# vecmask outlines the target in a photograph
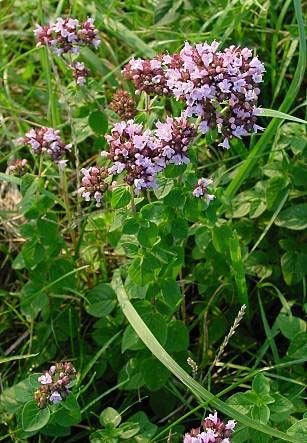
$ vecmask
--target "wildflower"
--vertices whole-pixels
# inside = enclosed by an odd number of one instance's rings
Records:
[[[144,60],[139,58],[130,60],[128,64],[124,68],[122,72],[125,78],[132,81],[136,88],[136,92],[140,92],[143,91],[149,94],[160,95],[170,95],[171,92],[167,85],[167,80],[165,74],[166,69],[172,60],[170,56],[169,57],[157,56],[150,60]]]
[[[231,46],[223,51],[218,51],[218,43],[214,41],[211,45],[207,43],[192,45],[186,43],[180,54],[182,65],[176,68],[169,68],[165,73],[168,88],[172,91],[176,98],[186,101],[187,107],[185,112],[188,117],[195,116],[201,118],[200,132],[206,133],[209,128],[217,128],[224,138],[220,146],[229,149],[229,139],[235,137],[240,138],[257,131],[258,127],[255,123],[257,112],[257,102],[260,91],[258,84],[262,82],[262,77],[265,70],[263,65],[257,57],[252,57],[252,52],[247,48],[240,48]]]
[[[93,46],[96,48],[100,45],[100,40],[98,36],[98,31],[94,25],[94,20],[91,18],[87,18],[87,20],[81,23],[77,19],[69,18],[64,18],[58,17],[56,22],[52,22],[45,26],[37,25],[34,32],[38,45],[43,45],[51,47],[55,54],[60,56],[65,53],[71,53],[75,54],[79,53],[81,46]]]
[[[156,174],[162,170],[165,166],[165,162],[159,155],[159,149],[156,144],[153,134],[150,130],[144,130],[142,125],[136,123],[132,120],[128,120],[127,122],[123,121],[116,124],[111,131],[111,135],[107,135],[106,138],[110,148],[107,157],[114,163],[109,169],[109,173],[115,175],[125,171],[126,173],[124,180],[130,185],[135,187],[136,192],[140,192],[144,188],[154,188],[156,185]]]
[[[26,170],[28,166],[28,163],[26,159],[17,159],[19,158],[12,160],[10,164],[9,165],[7,170],[9,174],[13,174],[22,175]]]
[[[95,167],[83,168],[80,170],[83,175],[81,182],[82,186],[78,189],[78,193],[87,201],[94,200],[96,201],[96,206],[100,208],[103,193],[107,190],[108,186],[104,179],[109,175],[107,169],[97,166],[93,166]]]
[[[230,437],[231,437],[236,424],[235,420],[230,420],[226,423],[218,418],[216,411],[214,414],[209,414],[209,416],[202,420],[200,428],[193,429],[188,433],[185,434],[183,441],[183,443],[231,443]]]
[[[88,68],[86,68],[84,63],[82,62],[77,62],[79,61],[75,62],[68,66],[71,68],[72,72],[72,74],[75,80],[77,85],[82,86],[84,85],[86,81],[86,77],[88,76],[90,72]]]
[[[44,408],[50,404],[56,404],[66,398],[69,393],[68,385],[73,381],[76,376],[76,370],[70,362],[63,363],[57,363],[56,365],[52,365],[49,370],[44,372],[38,379],[40,386],[34,394],[35,401],[36,401],[39,408]]]
[[[62,402],[62,398],[58,391],[54,391],[51,395],[49,399],[50,402],[54,404],[56,404],[60,402],[61,400]]]
[[[208,186],[210,186],[213,182],[213,180],[211,179],[200,178],[197,183],[197,185],[193,191],[193,195],[198,198],[202,197],[205,198],[208,203],[214,199],[215,197],[215,195],[211,194],[208,193]]]
[[[110,107],[113,111],[119,115],[122,120],[126,120],[133,119],[136,114],[136,108],[135,103],[131,95],[127,91],[120,89],[113,95],[112,100],[110,103]]]
[[[25,144],[30,146],[34,154],[40,154],[45,151],[51,158],[54,162],[59,164],[63,163],[62,157],[68,152],[72,149],[70,144],[66,145],[65,144],[59,135],[59,131],[46,127],[41,127],[39,128],[33,128],[29,130],[21,140],[21,142]]]
[[[199,131],[205,134],[211,129],[217,129],[223,138],[220,144],[224,149],[229,149],[229,140],[234,137],[240,138],[263,129],[256,124],[256,117],[259,113],[257,103],[260,92],[259,84],[263,81],[264,66],[257,57],[253,57],[251,49],[231,46],[223,51],[218,51],[219,43],[215,41],[210,44],[206,43],[191,45],[187,42],[180,53],[161,55],[149,60],[133,59],[126,65],[123,71],[124,77],[132,81],[138,91],[144,91],[149,94],[164,95],[171,95],[186,103],[185,117],[199,117]]]
[[[187,154],[188,149],[196,133],[195,127],[187,121],[188,120],[184,117],[173,118],[168,116],[165,123],[157,122],[155,134],[157,138],[156,144],[159,148],[161,156],[165,159],[166,164],[171,163],[178,165],[188,163],[189,161]]]
[[[50,374],[47,371],[46,373],[39,377],[38,380],[40,383],[44,385],[45,384],[50,384],[52,383],[52,379]]]

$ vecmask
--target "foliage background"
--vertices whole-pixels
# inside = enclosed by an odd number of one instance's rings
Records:
[[[307,213],[306,190],[306,134],[304,125],[296,122],[261,118],[261,125],[267,127],[264,136],[234,142],[229,152],[218,150],[215,136],[199,139],[191,155],[192,163],[180,178],[171,168],[161,180],[161,190],[137,203],[138,215],[133,215],[124,193],[109,195],[102,211],[79,203],[75,192],[79,167],[93,164],[105,147],[104,134],[117,118],[106,106],[118,86],[133,90],[121,77],[121,68],[133,55],[149,57],[157,52],[178,50],[186,41],[195,42],[217,39],[225,46],[233,44],[254,48],[267,69],[260,102],[264,108],[278,109],[306,120],[305,84],[298,81],[304,73],[304,57],[300,56],[302,25],[296,21],[293,1],[214,0],[210,1],[177,0],[137,1],[44,2],[19,0],[3,2],[1,6],[1,81],[0,96],[1,128],[1,172],[5,174],[7,163],[14,155],[27,158],[32,168],[21,180],[1,174],[1,325],[1,441],[111,441],[123,438],[123,431],[137,430],[125,439],[140,441],[180,441],[183,431],[196,424],[203,413],[202,408],[186,418],[182,416],[200,404],[151,354],[127,323],[110,284],[114,269],[121,268],[127,291],[142,318],[164,347],[187,372],[193,373],[186,361],[189,355],[199,366],[195,379],[215,393],[228,390],[222,398],[260,423],[266,423],[285,431],[304,417],[304,363],[307,351],[306,328],[306,241]],[[77,90],[62,60],[54,58],[55,68],[49,64],[42,50],[36,48],[32,31],[36,22],[44,23],[61,14],[83,19],[93,15],[103,41],[98,51],[83,50],[81,56],[91,68],[92,78],[84,91]],[[79,406],[72,405],[66,416],[62,409],[54,421],[41,431],[28,433],[21,429],[20,411],[34,387],[26,377],[47,367],[50,361],[70,359],[80,372],[80,382],[76,389]],[[16,147],[14,141],[35,123],[60,128],[66,140],[72,140],[78,152],[80,166],[72,153],[65,180],[48,161],[42,165],[25,149]],[[208,209],[194,202],[188,193],[197,176],[214,176],[217,199]],[[249,305],[247,315],[217,363],[214,358],[242,303]],[[279,440],[241,427],[234,442],[270,442]],[[178,115],[181,107],[167,100],[160,100],[150,116],[152,120],[171,112]],[[99,415],[108,407],[114,407],[129,424],[118,433],[113,426],[118,425],[116,417],[109,420]],[[300,436],[307,437],[305,420],[300,423]],[[267,368],[264,376],[253,378],[259,368]],[[109,423],[114,436],[104,436]]]

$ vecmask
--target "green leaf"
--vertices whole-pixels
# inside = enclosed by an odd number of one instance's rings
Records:
[[[130,417],[130,421],[135,422],[139,424],[140,428],[139,432],[146,438],[150,438],[154,436],[158,427],[154,424],[150,422],[147,416],[143,411],[139,411]]]
[[[158,390],[164,386],[170,376],[168,369],[155,358],[151,357],[144,360],[142,364],[141,369],[144,379],[146,386],[152,391]]]
[[[241,250],[238,237],[235,231],[233,234],[233,238],[229,239],[229,247],[231,262],[232,267],[237,287],[238,293],[238,300],[241,305],[245,304],[249,308],[249,303],[247,287],[245,276],[245,269],[241,253]]]
[[[89,115],[88,119],[88,123],[92,130],[96,133],[100,135],[104,135],[107,132],[108,128],[108,121],[106,116],[103,112],[99,111],[94,111]]]
[[[253,419],[260,422],[260,423],[267,424],[269,420],[270,416],[270,410],[268,406],[264,405],[258,406],[259,405],[254,405],[251,410],[251,415]]]
[[[302,359],[300,358],[307,360],[307,336],[306,332],[301,332],[294,336],[293,338],[288,349],[287,355],[289,359]]]
[[[121,423],[121,417],[120,413],[111,407],[108,407],[102,411],[99,417],[99,419],[100,423],[104,426],[110,425],[110,424],[116,427]]]
[[[35,401],[31,400],[25,404],[23,408],[21,417],[22,427],[24,431],[29,432],[37,431],[44,427],[48,423],[50,416],[50,411],[48,407],[43,409],[39,409]]]
[[[111,313],[114,308],[117,304],[116,295],[110,284],[105,283],[101,283],[94,288],[90,290],[86,296],[87,300],[85,307],[86,311],[91,315],[95,317],[103,317]]]
[[[128,325],[124,332],[122,340],[122,344],[121,351],[123,353],[127,350],[139,350],[144,348],[144,346],[142,342],[137,335],[131,325]]]
[[[305,418],[303,419],[298,421],[294,424],[287,430],[287,434],[290,436],[296,437],[299,438],[302,443],[307,440],[307,418]]]
[[[112,191],[111,204],[112,208],[117,209],[124,207],[128,205],[131,199],[131,195],[129,191],[124,187],[121,187],[117,188]]]
[[[278,226],[293,230],[302,230],[307,228],[307,203],[302,203],[300,204],[294,205],[282,211],[274,222]]]
[[[37,380],[39,374],[33,374],[33,375],[25,379],[9,388],[5,389],[2,393],[0,398],[1,400],[1,405],[4,410],[12,414],[16,413],[26,403],[33,399],[33,393],[35,389],[39,386],[39,382]]]
[[[301,281],[306,273],[306,255],[300,254],[293,250],[291,250],[284,253],[281,258],[281,266],[282,272],[285,282],[289,285],[297,284]]]
[[[140,429],[138,423],[124,422],[126,423],[121,424],[118,430],[119,434],[121,439],[125,440],[130,439],[138,433]]]
[[[150,248],[157,242],[158,238],[158,229],[156,224],[154,223],[149,222],[149,225],[146,227],[141,227],[139,230],[138,235],[137,237],[139,242],[143,247],[147,247]]]
[[[75,396],[71,392],[66,399],[61,403],[55,415],[55,420],[60,426],[64,427],[71,426],[77,424],[81,421],[81,414],[80,407]]]
[[[264,424],[261,424],[247,416],[240,413],[222,401],[216,396],[212,394],[190,376],[177,364],[159,343],[140,317],[129,300],[123,286],[119,272],[115,270],[112,283],[115,290],[121,307],[124,314],[139,336],[145,344],[160,362],[174,374],[180,381],[186,385],[201,403],[207,402],[219,411],[235,420],[239,421],[244,425],[261,432],[292,443],[301,443],[300,438],[290,436],[277,429]]]
[[[299,318],[300,317],[290,316],[282,313],[277,317],[276,321],[276,325],[281,331],[284,336],[290,340],[293,340],[296,335],[301,332],[305,332],[306,330],[306,322]]]
[[[165,347],[170,352],[175,352],[184,351],[188,349],[189,343],[189,336],[188,329],[182,321],[176,320],[172,320],[168,325],[167,337],[167,341]]]
[[[270,382],[268,378],[266,378],[263,374],[259,374],[254,377],[252,385],[253,390],[259,395],[268,394],[270,391]]]

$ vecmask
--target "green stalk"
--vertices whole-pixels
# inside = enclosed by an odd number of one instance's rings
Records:
[[[254,168],[260,156],[267,150],[271,140],[275,134],[279,123],[278,118],[273,118],[267,127],[263,134],[241,166],[239,168],[237,173],[226,189],[225,194],[228,199],[231,199],[235,194]],[[287,93],[279,109],[280,112],[287,113],[299,91],[301,84],[303,80],[306,67],[306,44],[302,8],[300,0],[293,0],[294,3],[296,20],[298,25],[299,37],[299,55],[298,64],[294,76]]]
[[[248,427],[263,433],[282,440],[293,443],[301,443],[301,440],[278,430],[267,425],[262,424],[239,412],[212,394],[191,377],[186,371],[179,366],[165,350],[151,332],[132,305],[123,286],[119,271],[117,270],[114,274],[112,283],[122,310],[127,319],[137,334],[152,353],[163,364],[193,393],[200,403],[204,401],[208,403],[217,410]]]

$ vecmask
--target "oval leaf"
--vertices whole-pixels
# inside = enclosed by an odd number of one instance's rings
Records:
[[[50,412],[49,408],[39,409],[35,401],[31,400],[24,405],[22,412],[22,426],[23,430],[27,432],[31,432],[36,431],[42,428],[48,423],[50,416]]]

